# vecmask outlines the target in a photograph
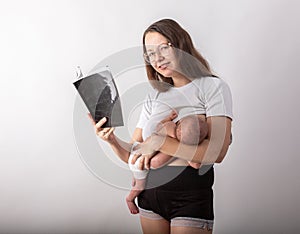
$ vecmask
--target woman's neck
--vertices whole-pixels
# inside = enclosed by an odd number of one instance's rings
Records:
[[[192,81],[185,76],[181,74],[176,74],[176,75],[172,77],[173,83],[175,88],[176,87],[180,87],[185,85],[191,82]]]

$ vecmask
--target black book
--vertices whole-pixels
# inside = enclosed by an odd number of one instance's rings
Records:
[[[111,127],[124,126],[120,99],[118,91],[112,75],[108,68],[106,68],[98,72],[81,78],[73,83],[93,118],[96,123],[105,116],[108,121],[101,127]]]

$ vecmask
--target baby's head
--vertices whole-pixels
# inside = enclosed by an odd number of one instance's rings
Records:
[[[206,122],[201,119],[196,115],[190,115],[185,117],[178,121],[176,128],[176,138],[180,141],[185,144],[193,145],[197,145],[202,142],[207,135],[208,131],[208,127]]]

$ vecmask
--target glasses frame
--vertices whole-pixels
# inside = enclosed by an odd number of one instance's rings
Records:
[[[164,43],[160,43],[162,44],[158,45],[154,52],[150,52],[152,53],[156,53],[154,55],[154,59],[152,60],[149,59],[149,56],[147,52],[146,51],[143,55],[144,59],[147,63],[152,64],[158,54],[159,55],[165,56],[168,55],[160,52],[162,51],[159,51],[159,50],[162,45],[166,45],[170,46],[168,48],[169,50],[172,46],[173,47],[172,43],[168,42]]]

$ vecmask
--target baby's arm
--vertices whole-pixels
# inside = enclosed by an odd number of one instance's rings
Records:
[[[156,127],[156,133],[163,136],[169,136],[175,138],[176,138],[176,124],[172,121],[177,117],[177,113],[174,111],[172,111],[171,114],[161,121],[160,122]]]
[[[156,133],[159,135],[163,136],[167,136],[171,137],[176,138],[176,125],[173,121],[169,121],[164,123],[159,123],[156,129]]]
[[[169,116],[164,119],[158,124],[156,129],[156,133],[162,136],[169,136],[175,138],[176,136],[176,125],[172,120],[177,117],[177,113],[174,111],[172,111],[172,112]],[[175,160],[175,158],[166,154],[159,152],[151,159],[150,165],[152,169],[156,169],[164,166]]]
[[[151,159],[150,165],[152,169],[156,169],[164,166],[173,161],[175,158],[166,154],[159,152]],[[174,137],[175,139],[175,132],[176,126],[174,122],[171,121],[167,122],[162,124],[162,123],[157,127],[161,127],[156,129],[158,130],[157,132],[159,135],[166,136]]]

